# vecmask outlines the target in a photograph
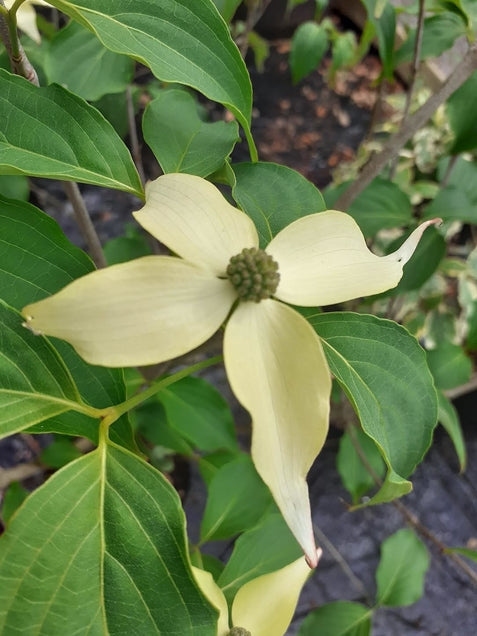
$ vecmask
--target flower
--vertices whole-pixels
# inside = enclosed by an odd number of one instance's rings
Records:
[[[303,216],[276,234],[264,252],[258,249],[258,235],[251,218],[227,202],[216,187],[200,177],[184,174],[166,174],[147,185],[145,207],[133,214],[139,223],[178,256],[148,256],[94,272],[69,284],[57,294],[23,308],[26,324],[33,332],[66,339],[87,362],[111,367],[145,365],[171,359],[194,349],[212,336],[227,319],[224,336],[224,358],[227,375],[236,397],[251,414],[253,423],[252,460],[313,568],[317,563],[306,477],[327,435],[331,379],[319,336],[303,316],[285,303],[309,306],[330,305],[395,287],[425,228],[438,220],[423,222],[395,253],[380,258],[369,251],[357,223],[348,214],[331,210]],[[238,301],[247,278],[266,281],[265,289],[255,289],[256,300]]]
[[[197,582],[202,591],[211,604],[219,610],[217,636],[226,636],[230,634],[230,619],[237,634],[249,634],[255,636],[283,636],[288,628],[294,613],[301,590],[310,573],[305,561],[302,557],[292,563],[276,571],[258,577],[247,582],[237,591],[232,604],[230,615],[228,609],[226,598],[210,573],[196,567],[192,568]],[[318,548],[315,559],[317,563],[320,558],[322,551]]]
[[[25,0],[19,7],[16,15],[18,28],[20,29],[38,44],[41,42],[41,37],[36,24],[36,13],[33,5],[51,6],[50,4],[41,0]],[[15,0],[5,0],[5,5],[7,9],[11,9]]]

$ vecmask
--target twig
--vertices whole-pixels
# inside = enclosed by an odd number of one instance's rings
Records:
[[[146,181],[144,168],[142,160],[142,156],[139,142],[137,132],[131,86],[129,85],[126,90],[126,96],[127,110],[129,133],[131,145],[131,150],[134,161],[141,181],[144,187]]]
[[[98,268],[106,267],[106,261],[99,238],[97,234],[86,207],[78,186],[76,182],[64,182],[64,188],[66,192],[74,211],[76,221],[82,234],[86,241],[92,258]]]
[[[252,0],[247,4],[252,5],[248,7],[244,30],[237,39],[237,44],[243,58],[245,58],[249,44],[249,34],[253,29],[264,13],[271,1],[272,0]]]
[[[390,502],[395,508],[399,510],[409,524],[420,534],[424,537],[437,548],[440,554],[444,554],[471,579],[474,584],[477,584],[477,572],[472,569],[458,554],[451,552],[446,552],[447,546],[441,541],[425,526],[421,522],[416,515],[409,510],[400,500],[394,500]],[[365,468],[378,486],[383,484],[382,480],[370,464],[352,430],[352,426],[347,428],[351,442],[355,449]]]
[[[343,210],[347,209],[356,198],[383,169],[390,159],[392,159],[409,140],[431,117],[440,105],[444,103],[470,76],[477,67],[477,43],[473,43],[466,54],[462,61],[437,92],[430,97],[425,104],[409,117],[405,126],[388,140],[382,151],[372,157],[368,163],[364,166],[359,176],[335,202],[334,207]]]
[[[446,171],[443,178],[441,182],[441,188],[442,188],[446,187],[450,179],[451,174],[454,168],[456,163],[459,156],[460,155],[452,155],[450,158]]]
[[[444,393],[448,399],[452,400],[477,390],[477,374],[473,374],[470,380],[466,383],[455,388],[444,391]]]
[[[331,555],[355,588],[365,601],[370,605],[372,605],[372,601],[371,596],[361,581],[357,578],[344,558],[339,551],[330,540],[316,524],[313,524],[313,528],[319,542]]]
[[[8,469],[0,468],[0,491],[6,489],[13,481],[21,481],[30,477],[43,473],[44,469],[36,464],[30,463],[23,463]]]
[[[408,120],[413,95],[420,63],[423,33],[425,9],[425,0],[419,0],[419,7],[418,20],[416,30],[416,34],[410,80],[406,93],[404,110],[400,126],[400,131],[405,127]],[[392,161],[390,168],[389,177],[392,181],[396,170],[398,161],[398,154],[396,154]]]
[[[16,18],[16,11],[8,11],[5,6],[4,1],[0,0],[0,40],[4,43],[10,62],[11,68],[13,73],[22,76],[34,85],[39,86],[38,76],[34,68],[28,59],[18,38]]]

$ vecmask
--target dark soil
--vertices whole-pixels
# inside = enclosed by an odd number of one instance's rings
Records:
[[[374,100],[373,81],[379,73],[378,61],[371,56],[351,73],[339,74],[332,90],[321,74],[315,73],[297,86],[292,86],[287,63],[289,41],[283,39],[273,46],[264,72],[251,71],[255,94],[253,128],[261,160],[282,163],[297,170],[321,188],[329,183],[331,170],[341,162],[352,158],[356,148],[367,132]],[[338,551],[360,584],[350,577],[325,545],[324,557],[302,595],[295,620],[288,633],[295,634],[302,618],[312,609],[332,600],[352,600],[365,602],[365,597],[372,598],[375,588],[374,576],[381,541],[406,524],[402,516],[392,505],[374,507],[350,513],[343,502],[347,497],[335,468],[337,440],[330,438],[310,475],[311,496],[316,525]],[[433,533],[447,545],[463,546],[477,540],[476,482],[477,433],[472,420],[465,427],[469,458],[467,473],[459,475],[450,440],[439,430],[434,446],[414,476],[414,492],[403,501]],[[469,579],[444,556],[431,547],[432,564],[426,580],[426,595],[412,607],[380,610],[375,615],[373,636],[472,636],[476,631],[476,596]],[[122,233],[125,223],[132,222],[131,211],[141,206],[137,200],[122,193],[86,186],[81,186],[87,204],[102,241]],[[37,180],[35,184],[35,202],[59,221],[72,241],[85,247],[60,184]],[[32,459],[35,454],[28,437],[18,436],[0,442],[0,466],[5,468]],[[185,503],[192,535],[196,534],[205,497],[204,488],[198,477],[193,481]],[[234,161],[249,160],[243,143],[234,152]],[[218,385],[224,382],[224,377],[214,377]],[[156,168],[145,166],[152,175]]]

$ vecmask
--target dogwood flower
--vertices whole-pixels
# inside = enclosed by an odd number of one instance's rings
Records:
[[[28,326],[35,332],[67,340],[87,362],[111,367],[145,365],[172,359],[196,348],[214,334],[225,321],[224,358],[227,375],[235,395],[253,417],[252,458],[260,476],[268,486],[285,519],[303,549],[311,567],[316,566],[316,556],[306,476],[327,435],[331,381],[320,338],[305,318],[286,303],[307,306],[330,305],[395,287],[425,228],[438,220],[423,222],[395,253],[380,258],[369,251],[358,225],[348,214],[331,210],[308,215],[289,224],[272,239],[265,251],[260,250],[257,232],[251,218],[227,202],[217,188],[202,178],[184,174],[165,174],[147,185],[145,206],[133,215],[139,223],[178,256],[148,256],[91,273],[75,281],[56,294],[22,309]]]
[[[233,600],[230,614],[225,596],[220,588],[215,582],[211,574],[196,567],[192,568],[197,582],[202,591],[211,604],[219,611],[217,636],[283,636],[286,632],[294,613],[302,587],[310,575],[310,571],[303,557],[276,571],[260,576],[245,583],[237,592]],[[321,556],[322,552],[320,548],[316,552],[316,563]]]
[[[41,42],[41,37],[36,24],[36,12],[33,5],[51,6],[50,4],[41,0],[25,0],[19,7],[16,14],[18,28],[26,34],[38,44]],[[4,0],[7,9],[11,9],[15,1],[16,0]]]

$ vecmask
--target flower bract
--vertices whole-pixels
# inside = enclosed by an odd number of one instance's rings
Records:
[[[331,210],[302,217],[280,231],[264,250],[267,258],[260,256],[245,276],[251,276],[259,291],[251,300],[242,300],[226,270],[239,254],[255,254],[260,246],[254,224],[246,214],[229,204],[216,187],[202,178],[184,174],[166,174],[147,185],[145,206],[133,215],[141,225],[175,254],[175,256],[149,256],[94,272],[73,282],[55,295],[23,308],[27,326],[37,333],[58,337],[68,341],[87,362],[111,367],[145,365],[161,362],[187,353],[210,338],[224,323],[224,358],[227,375],[235,395],[253,417],[252,457],[259,474],[270,489],[285,519],[303,549],[311,567],[316,566],[316,554],[306,480],[306,475],[327,436],[331,379],[319,336],[304,317],[287,303],[306,306],[328,305],[387,290],[399,284],[403,266],[413,253],[425,228],[437,220],[422,223],[395,253],[380,258],[369,251],[358,225],[348,214]],[[262,274],[274,280],[269,290],[261,294]]]

